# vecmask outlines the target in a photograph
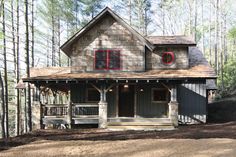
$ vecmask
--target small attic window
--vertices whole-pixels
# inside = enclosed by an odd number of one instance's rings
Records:
[[[175,57],[174,52],[164,52],[162,55],[162,63],[165,65],[172,65],[174,63],[175,59]]]
[[[120,68],[120,51],[118,50],[96,50],[95,53],[95,59],[94,63],[95,67],[95,70],[120,70],[121,66]]]

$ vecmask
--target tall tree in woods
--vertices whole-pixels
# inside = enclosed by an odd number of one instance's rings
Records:
[[[132,26],[132,19],[133,17],[132,12],[134,11],[132,11],[134,3],[134,1],[132,0],[120,0],[118,2],[117,0],[117,4],[114,6],[115,11],[124,12],[126,13],[126,15],[123,19],[127,21],[129,24],[130,25]]]
[[[4,64],[4,84],[5,90],[4,94],[5,104],[5,132],[7,139],[9,136],[9,125],[8,118],[9,120],[8,109],[8,74],[7,57],[6,40],[6,28],[5,19],[6,21],[5,16],[5,5],[4,3],[6,2],[3,2],[2,5],[2,20],[3,18],[2,22],[2,26],[3,40],[3,48]]]
[[[215,42],[214,40],[215,44],[214,42],[215,54],[215,65],[214,63],[216,74],[218,74],[219,67],[218,56],[218,47],[219,41],[218,43],[219,39],[219,0],[216,0],[215,3],[215,8],[216,6],[215,11],[215,20],[216,18],[215,23]]]
[[[2,110],[1,117],[1,134],[3,139],[7,138],[6,137],[5,122],[5,105],[4,90],[3,80],[2,78],[1,71],[0,74],[0,94],[1,110]]]
[[[14,20],[15,22],[14,9],[14,2],[15,1],[11,0],[11,21],[12,31],[11,29],[12,37],[12,49],[13,55],[14,71],[14,76],[15,74],[14,82],[14,86],[16,86],[18,82],[17,79],[17,61],[16,46],[16,42],[15,35],[16,37],[15,31],[16,33],[15,28],[15,24]],[[16,105],[16,117],[15,134],[18,135],[19,135],[19,111],[18,96],[19,98],[18,92],[19,91],[15,90],[15,98],[14,98]]]
[[[26,27],[25,32],[25,44],[26,58],[26,62],[27,68],[26,66],[27,77],[30,77],[30,58],[29,41],[29,27],[28,10],[28,4],[29,6],[28,0],[25,0],[25,29]],[[28,82],[27,87],[27,99],[28,103],[27,101],[28,106],[27,104],[28,110],[27,110],[28,112],[28,127],[29,131],[32,131],[32,119],[31,102],[31,92],[30,85]]]
[[[35,65],[34,50],[34,1],[36,0],[32,0],[31,3],[31,67],[34,67]]]
[[[134,0],[134,9],[133,7],[135,17],[133,18],[135,18],[135,22],[134,24],[139,31],[139,32],[145,36],[149,33],[147,31],[148,27],[148,26],[151,20],[150,17],[151,17],[151,13],[152,13],[150,9],[151,8],[151,4],[150,1],[146,0]]]
[[[18,83],[20,80],[20,55],[19,50],[20,52],[19,45],[20,47],[19,34],[19,6],[20,8],[19,0],[16,1],[17,5],[16,3],[17,6],[16,11],[17,13],[16,17],[17,15],[16,26],[16,54],[15,59],[16,63],[15,67],[16,65],[16,82]],[[16,91],[16,135],[19,135],[20,131],[20,121],[21,117],[20,114],[21,116],[20,107],[20,94],[19,89],[16,89],[17,93]]]
[[[198,22],[197,24],[198,20],[197,21],[198,17],[198,1],[196,0],[194,2],[194,8],[195,12],[194,19],[194,39],[196,43],[197,41],[197,28]]]
[[[98,12],[103,8],[102,2],[104,1],[102,0],[81,0],[81,2],[84,6],[82,10],[82,11],[86,16],[90,18],[90,20],[95,17]],[[84,21],[87,22],[87,21],[88,20]]]

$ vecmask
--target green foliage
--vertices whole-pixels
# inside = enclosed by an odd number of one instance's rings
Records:
[[[236,88],[236,60],[231,59],[231,60],[228,61],[225,65],[223,71],[223,81],[221,76],[220,78],[219,76],[218,84],[220,91],[221,96],[224,97],[231,94],[233,90],[234,92]],[[221,86],[222,84],[222,80],[224,84],[224,88],[223,90]]]
[[[82,10],[83,13],[87,16],[93,18],[103,7],[102,2],[104,1],[102,0],[81,0],[82,5],[84,6]]]
[[[230,29],[228,35],[231,39],[236,39],[236,27],[234,27]]]

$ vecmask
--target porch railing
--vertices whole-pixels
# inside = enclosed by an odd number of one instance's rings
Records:
[[[97,117],[98,115],[98,104],[96,103],[74,103],[72,106],[72,117],[78,118],[93,117]]]
[[[44,117],[65,117],[68,113],[68,104],[44,104],[43,106],[42,104],[43,116]]]
[[[71,105],[71,108],[70,107],[68,104],[42,104],[42,109],[41,107],[42,114],[41,116],[42,118],[47,117],[62,117],[62,118],[66,117],[71,116],[71,118],[82,118],[97,117],[98,115],[98,104],[96,103],[73,103],[69,105]],[[69,109],[71,109],[71,113],[71,115],[69,115]]]

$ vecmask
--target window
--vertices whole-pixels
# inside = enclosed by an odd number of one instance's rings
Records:
[[[166,65],[170,65],[174,63],[175,59],[175,56],[173,52],[164,52],[162,55],[162,63]]]
[[[99,50],[95,51],[95,69],[98,70],[119,70],[120,68],[120,51],[116,50]]]
[[[153,88],[152,91],[152,102],[156,102],[165,103],[169,102],[170,98],[170,91],[169,93],[168,89],[160,88]]]
[[[100,101],[100,93],[94,88],[87,88],[87,102],[96,102]]]

